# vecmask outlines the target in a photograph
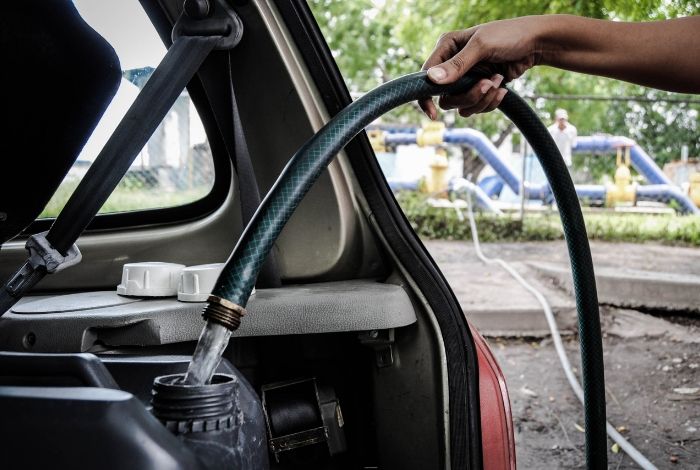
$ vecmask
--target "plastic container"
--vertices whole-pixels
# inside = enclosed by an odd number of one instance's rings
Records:
[[[157,377],[154,382],[151,402],[153,415],[157,418],[195,453],[205,468],[268,469],[268,463],[265,428],[262,416],[259,412],[259,400],[236,376],[225,374],[215,374],[210,385],[190,385],[182,383],[185,374],[175,374]]]

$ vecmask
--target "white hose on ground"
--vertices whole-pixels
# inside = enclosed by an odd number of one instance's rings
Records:
[[[574,373],[565,351],[559,330],[553,313],[549,304],[543,294],[528,282],[507,262],[499,258],[489,258],[484,255],[480,246],[476,224],[472,208],[471,194],[467,193],[467,205],[470,227],[475,251],[480,260],[486,264],[498,264],[535,297],[542,306],[557,354],[567,379],[576,396],[583,406],[583,390]],[[622,450],[644,470],[658,469],[649,460],[620,434],[610,422],[606,422],[606,428],[608,436],[619,445]],[[461,216],[461,212],[457,213]]]

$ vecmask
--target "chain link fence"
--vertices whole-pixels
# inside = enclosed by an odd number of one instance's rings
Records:
[[[115,190],[100,210],[100,214],[181,206],[203,198],[211,191],[215,179],[213,157],[200,120],[187,93],[183,92],[133,163]],[[86,173],[92,162],[131,103],[152,72],[152,68],[148,68],[125,71],[120,90],[83,151],[42,213],[41,218],[52,218],[58,215]],[[119,94],[125,90],[129,93],[128,97],[121,99]]]

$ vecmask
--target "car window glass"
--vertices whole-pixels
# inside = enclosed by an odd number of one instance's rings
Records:
[[[212,189],[214,182],[214,164],[203,126],[186,90],[180,96],[146,145],[139,154],[115,190],[100,210],[101,214],[179,206],[194,202],[206,196]],[[166,52],[166,48],[137,0],[75,0],[74,4],[86,22],[110,43],[119,57],[122,70],[122,78],[118,91],[70,171],[39,218],[56,217],[158,64]]]

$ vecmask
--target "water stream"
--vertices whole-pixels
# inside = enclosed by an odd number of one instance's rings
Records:
[[[232,332],[227,328],[215,322],[208,321],[201,334],[191,361],[184,381],[185,384],[198,385],[209,384],[219,364]]]

